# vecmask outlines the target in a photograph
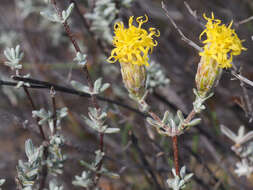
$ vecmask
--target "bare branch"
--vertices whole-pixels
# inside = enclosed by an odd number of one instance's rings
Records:
[[[162,7],[164,10],[166,15],[174,27],[180,35],[181,37],[181,39],[194,48],[199,51],[203,51],[203,49],[195,43],[186,37],[183,33],[178,27],[176,23],[174,21],[169,15],[169,13],[166,7],[165,6],[164,2],[162,0]]]
[[[241,81],[253,87],[253,82],[239,74],[238,75],[235,71],[231,71],[231,74]]]
[[[200,25],[202,28],[205,28],[205,26],[203,22],[201,20],[197,15],[197,11],[192,9],[189,4],[185,1],[184,0],[184,4],[188,11]]]
[[[191,8],[187,2],[185,1],[184,0],[184,4],[191,15],[197,20],[198,20],[197,14],[196,10],[191,9]]]
[[[235,23],[236,27],[237,27],[242,24],[244,24],[251,21],[252,19],[253,21],[253,16],[251,16],[247,18]]]
[[[241,75],[242,66],[241,68],[240,66],[240,71],[239,69],[240,74],[238,74],[237,75],[236,70],[233,66],[233,71],[231,71],[231,74],[237,78],[238,80],[239,78],[241,89],[242,87],[243,96],[242,98],[245,105],[244,112],[245,110],[246,117],[249,117],[249,122],[252,122],[253,118],[253,113],[252,104],[249,98],[249,96],[246,88],[244,83],[249,84],[247,85],[253,86],[253,82],[246,78]]]

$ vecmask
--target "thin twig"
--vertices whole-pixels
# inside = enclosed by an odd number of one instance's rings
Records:
[[[249,118],[249,122],[251,122],[253,118],[252,104],[249,98],[248,92],[246,88],[245,87],[244,83],[241,81],[240,80],[240,85],[242,88],[243,92],[243,96],[244,100],[246,103],[246,114]],[[242,66],[241,66],[239,71],[240,73],[241,75],[242,73]]]
[[[169,15],[169,13],[166,7],[165,6],[164,2],[162,0],[162,7],[164,10],[166,15],[174,27],[180,35],[182,40],[186,42],[186,43],[194,48],[200,52],[201,51],[203,51],[203,49],[195,43],[186,37],[183,33],[179,28],[172,18]]]
[[[91,97],[89,94],[70,88],[65,87],[48,82],[44,81],[37,80],[35,79],[19,77],[15,76],[13,79],[18,81],[22,81],[26,82],[30,84],[30,85],[31,86],[26,88],[41,89],[50,89],[53,87],[55,91],[66,93],[74,95],[79,95],[77,96],[89,98]],[[122,102],[106,98],[100,96],[96,96],[98,100],[112,104],[114,104],[129,110],[134,112],[142,116],[147,116],[147,114],[145,114],[134,108],[128,105],[122,103]],[[2,85],[14,87],[18,84],[16,82],[12,82],[0,80],[0,86]]]
[[[246,186],[247,185],[242,183],[237,179],[239,178],[234,177],[234,176],[231,172],[229,168],[230,166],[228,168],[227,164],[222,161],[222,158],[217,151],[217,147],[214,147],[209,141],[206,137],[202,136],[201,135],[201,139],[202,143],[206,146],[204,146],[210,154],[214,159],[219,166],[219,167],[223,169],[228,176],[232,179],[231,181],[232,185],[236,187],[237,189],[241,189],[242,190],[247,189]]]
[[[249,118],[249,122],[252,122],[253,118],[253,115],[252,104],[249,98],[248,92],[246,88],[244,83],[246,83],[250,85],[252,84],[253,85],[253,82],[246,78],[241,75],[242,67],[240,67],[240,71],[239,69],[240,74],[237,74],[235,70],[235,67],[234,69],[233,67],[234,71],[231,71],[232,75],[236,77],[240,81],[240,85],[243,91],[243,101],[244,101],[246,106],[245,106],[244,110],[247,118],[248,116]],[[250,82],[251,84],[249,84]]]
[[[141,148],[140,147],[138,143],[138,139],[137,138],[132,131],[129,133],[131,140],[131,141],[138,154],[140,158],[142,163],[146,169],[152,179],[152,181],[154,184],[157,190],[161,190],[162,189],[159,183],[158,182],[156,175],[154,173],[152,168],[149,163],[145,157],[145,155]]]
[[[65,31],[66,32],[74,47],[76,51],[76,53],[81,52],[81,50],[78,44],[74,38],[67,21],[66,20],[63,24]],[[92,93],[93,89],[93,83],[91,78],[86,64],[82,68],[85,74],[86,78],[86,79],[88,83],[89,89]],[[94,107],[99,111],[101,111],[101,110],[97,102],[96,96],[95,95],[91,95],[92,102]],[[62,18],[61,12],[57,6],[56,1],[57,0],[51,0],[53,5],[55,9],[55,10],[60,18]],[[98,170],[96,171],[97,175],[96,173],[97,180],[96,180],[98,183],[100,176],[99,171],[101,168],[103,163],[103,159],[102,158],[99,164]],[[103,152],[103,140],[104,134],[102,133],[100,133],[100,151]],[[95,186],[97,184],[96,182]]]
[[[194,18],[202,28],[205,28],[205,26],[203,22],[201,22],[201,20],[197,15],[197,13],[195,9],[194,11],[186,1],[184,1],[184,4],[188,11]]]
[[[235,71],[231,71],[231,74],[241,81],[253,87],[253,81],[250,80],[246,78],[241,75],[236,73]]]
[[[51,87],[54,87],[55,91],[75,95],[77,95],[81,97],[90,98],[90,95],[86,93],[70,88],[65,87],[51,83],[34,79],[28,78],[17,77],[13,77],[14,80],[27,82],[30,83],[30,87],[26,87],[28,88],[37,89],[51,89]],[[98,96],[97,95],[97,99],[104,102],[119,106],[135,113],[141,116],[142,117],[146,117],[150,116],[153,117],[149,114],[146,114],[130,106],[118,101]],[[204,130],[198,125],[197,124],[196,128],[199,132],[205,136],[213,142],[215,146],[222,148],[222,150],[226,150],[226,147],[221,143],[213,136],[209,133]],[[17,82],[12,82],[0,80],[0,86],[2,85],[14,87],[17,85]],[[166,105],[170,105],[170,102],[164,98],[159,98],[156,96],[154,96],[157,100],[166,104]],[[179,108],[176,107],[172,107],[175,111]],[[186,117],[186,113],[182,114]]]
[[[247,18],[235,23],[235,24],[237,27],[242,24],[244,24],[253,20],[253,16],[251,16]]]
[[[100,49],[105,55],[109,54],[108,50],[104,46],[101,40],[100,39],[95,37],[95,33],[91,30],[91,28],[90,24],[89,24],[78,6],[77,2],[75,1],[77,0],[68,0],[71,2],[69,3],[74,3],[75,7],[76,10],[81,20],[81,21],[85,28],[88,32],[92,38],[96,43]]]
[[[184,0],[184,4],[187,9],[192,16],[197,20],[198,20],[198,18],[196,10],[191,9],[191,8],[187,2],[185,1]]]
[[[50,95],[52,99],[53,114],[52,118],[53,116],[53,134],[52,134],[53,136],[56,130],[56,124],[57,120],[56,109],[55,92],[53,86],[50,90]],[[48,175],[48,168],[46,163],[48,162],[45,162],[45,163],[42,168],[42,178],[40,182],[40,188],[38,189],[42,190],[44,189],[46,181],[46,179]],[[44,141],[43,145],[44,145],[43,159],[46,161],[47,160],[49,152],[48,151],[48,145],[49,145],[47,141]]]
[[[30,94],[28,89],[26,89],[28,88],[24,86],[23,88],[30,103],[33,110],[37,110],[32,98],[31,94]],[[37,118],[36,116],[36,122],[40,132],[41,136],[43,140],[46,140],[46,138],[43,130],[41,125],[38,124],[39,120],[38,116]]]
[[[76,40],[75,39],[73,34],[70,29],[69,25],[67,21],[66,20],[63,24],[65,31],[75,49],[76,53],[80,52],[81,54],[81,50]],[[93,92],[93,83],[91,78],[86,64],[83,66],[83,70],[85,73],[86,79],[89,87],[91,92],[92,90]],[[57,6],[56,0],[51,0],[51,1],[53,5],[55,10],[60,18],[62,18],[61,12],[59,8]],[[96,98],[93,94],[92,101],[92,102],[95,108],[99,109],[96,99]]]
[[[211,177],[215,182],[217,185],[219,182],[219,186],[221,190],[225,190],[224,184],[216,177],[213,171],[209,168],[208,164],[206,164],[203,158],[200,154],[194,152],[191,147],[188,146],[183,144],[182,147],[187,151],[202,165],[203,165],[204,169],[208,172]]]
[[[45,163],[42,168],[41,177],[39,188],[39,190],[43,190],[45,187],[46,181],[48,174],[47,160],[48,156],[48,141],[44,141],[43,144],[44,148],[43,153],[43,159],[45,162]]]

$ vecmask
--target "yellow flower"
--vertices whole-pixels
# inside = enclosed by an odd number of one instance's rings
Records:
[[[203,17],[207,20],[206,28],[200,35],[200,41],[205,33],[206,37],[206,40],[205,40],[201,43],[205,44],[204,49],[204,51],[199,53],[199,55],[203,57],[207,63],[212,62],[212,60],[216,61],[219,67],[222,68],[228,68],[233,67],[231,63],[233,59],[233,56],[241,54],[242,49],[243,50],[247,50],[241,45],[242,40],[240,40],[235,32],[231,27],[233,22],[232,23],[232,20],[228,27],[223,24],[221,24],[221,20],[217,19],[214,18],[214,14],[212,12],[212,17],[208,19],[204,13]]]
[[[148,18],[145,14],[145,18],[144,20],[142,16],[141,17],[137,17],[136,21],[138,22],[138,27],[134,26],[133,23],[134,17],[132,16],[130,17],[129,22],[129,28],[124,28],[124,24],[121,22],[116,23],[114,26],[114,31],[115,35],[113,40],[113,44],[115,48],[112,50],[111,55],[107,60],[108,62],[113,63],[117,61],[117,60],[121,63],[133,64],[141,66],[142,65],[148,65],[148,53],[152,51],[153,47],[157,45],[157,41],[154,40],[153,37],[154,36],[158,37],[161,34],[154,28],[149,28],[149,32],[146,30],[141,28],[143,24],[147,22]]]

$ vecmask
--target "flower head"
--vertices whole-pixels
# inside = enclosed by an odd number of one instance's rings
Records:
[[[231,27],[233,22],[231,20],[231,23],[227,26],[223,24],[221,24],[221,20],[217,19],[214,18],[214,14],[212,12],[212,17],[208,18],[204,13],[203,17],[207,20],[206,28],[200,35],[200,41],[205,33],[207,39],[201,42],[205,44],[204,49],[204,51],[199,53],[205,60],[206,63],[213,62],[210,60],[214,60],[217,63],[220,68],[228,68],[232,66],[231,61],[232,63],[233,56],[241,54],[242,49],[243,50],[247,50],[241,45],[242,40],[240,40],[235,32]]]
[[[112,50],[111,55],[108,59],[108,62],[114,63],[118,60],[120,63],[124,63],[137,65],[141,66],[142,65],[148,65],[148,53],[152,51],[153,47],[157,45],[157,41],[154,40],[153,37],[154,36],[158,37],[161,34],[154,28],[149,28],[149,32],[146,30],[141,28],[143,24],[147,22],[148,18],[145,14],[145,18],[144,20],[142,16],[137,18],[136,20],[138,24],[138,27],[134,26],[133,23],[134,17],[132,16],[130,17],[129,22],[129,28],[124,28],[124,24],[122,22],[118,22],[114,25],[114,29],[115,35],[113,40],[113,44],[115,48]]]

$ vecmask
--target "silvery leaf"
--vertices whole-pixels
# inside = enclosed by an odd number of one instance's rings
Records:
[[[245,159],[243,159],[242,162],[237,162],[236,165],[237,169],[236,167],[235,172],[239,177],[242,176],[250,177],[253,172],[253,167],[249,165],[248,161]]]
[[[88,169],[92,171],[96,171],[96,169],[94,165],[92,164],[90,164],[82,160],[80,162],[81,165],[86,167]]]
[[[186,166],[183,166],[180,171],[180,177],[183,178],[185,176],[186,172]]]
[[[225,126],[223,125],[221,125],[221,132],[224,134],[232,140],[236,139],[236,137],[235,133]]]
[[[63,190],[63,186],[59,186],[55,183],[57,182],[54,182],[52,179],[49,183],[49,190]]]
[[[94,83],[94,91],[98,93],[99,93],[99,90],[102,84],[102,78],[98,78]]]
[[[161,123],[149,117],[146,119],[148,123],[152,126],[157,128],[158,126],[158,128],[162,127]]]
[[[77,90],[90,94],[92,94],[94,93],[90,91],[88,86],[82,84],[76,81],[71,81],[71,85]]]
[[[109,133],[117,133],[121,130],[118,128],[108,128],[103,132],[108,134]]]
[[[74,3],[71,3],[67,9],[68,10],[63,10],[62,13],[62,23],[66,22],[70,15],[74,7]]]
[[[0,186],[2,186],[5,182],[7,180],[3,179],[0,179]]]
[[[52,22],[55,22],[62,23],[63,20],[61,19],[57,13],[52,13],[51,11],[45,10],[47,11],[41,11],[40,14],[42,16],[48,20]]]
[[[177,115],[180,121],[183,122],[184,121],[184,117],[182,112],[179,110],[177,111]]]
[[[91,176],[89,172],[83,171],[81,176],[75,176],[75,180],[72,181],[72,184],[76,186],[80,186],[86,188],[87,188],[93,184]]]
[[[99,130],[99,128],[96,124],[96,123],[89,119],[85,116],[82,115],[82,117],[87,125],[97,131]]]
[[[106,83],[102,85],[102,88],[101,86],[99,93],[100,91],[100,93],[104,91],[111,86],[110,85],[109,83]]]
[[[169,111],[166,111],[164,114],[162,121],[162,123],[167,124],[170,118],[170,116],[171,116]]]
[[[22,64],[21,66],[20,62],[22,59],[24,55],[24,53],[22,52],[20,52],[20,45],[17,45],[14,50],[14,48],[7,48],[4,50],[4,54],[8,61],[5,62],[5,65],[9,66],[12,70],[17,69],[22,69]]]
[[[68,115],[68,108],[67,107],[63,107],[65,108],[61,108],[60,110],[57,110],[57,118],[60,118],[58,119],[63,118]]]
[[[197,125],[201,122],[201,118],[196,118],[192,120],[188,123],[186,124],[183,125],[190,127]]]
[[[78,65],[82,66],[82,68],[85,64],[86,66],[87,60],[86,59],[87,55],[85,54],[83,54],[79,52],[77,52],[76,57],[75,56],[74,61],[76,61]]]
[[[105,154],[106,153],[99,151],[101,150],[98,150],[94,153],[96,153],[95,162],[95,166],[96,166],[100,163],[103,158]]]
[[[106,169],[107,168],[102,168],[99,173],[104,175],[113,179],[119,179],[120,177],[117,173],[111,172]]]

